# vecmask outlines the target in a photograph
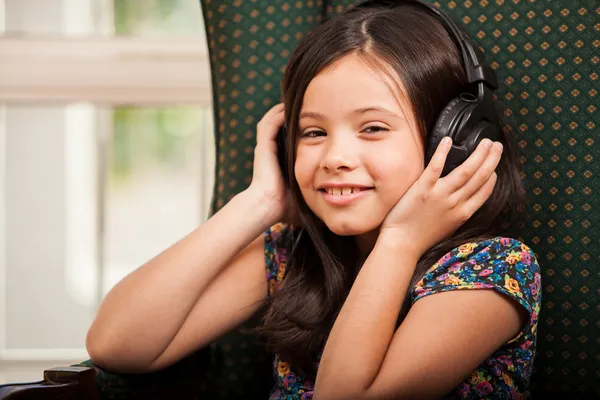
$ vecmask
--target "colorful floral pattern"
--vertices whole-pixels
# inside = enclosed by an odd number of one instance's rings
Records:
[[[530,315],[529,322],[516,337],[510,340],[487,359],[463,382],[444,398],[449,399],[479,399],[488,398],[521,399],[529,397],[528,387],[535,353],[538,319],[541,303],[541,277],[538,264],[532,251],[525,245],[515,239],[499,237],[480,242],[461,245],[445,255],[429,269],[419,283],[413,288],[411,295],[413,303],[426,296],[450,290],[493,289],[510,297],[523,306]],[[276,383],[269,400],[283,400],[312,399],[313,383],[293,372],[290,365],[276,356],[273,364]],[[288,228],[283,224],[277,224],[265,231],[265,255],[270,296],[277,292],[285,275],[287,259],[287,250],[277,244],[282,233]]]

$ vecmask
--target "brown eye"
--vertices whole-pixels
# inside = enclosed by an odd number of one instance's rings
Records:
[[[325,135],[325,133],[321,131],[310,131],[301,135],[301,137],[305,137],[312,138],[317,137],[321,135]]]
[[[382,131],[388,131],[388,129],[384,127],[378,126],[370,126],[364,129],[365,132],[372,134]],[[370,130],[372,131],[369,131]]]

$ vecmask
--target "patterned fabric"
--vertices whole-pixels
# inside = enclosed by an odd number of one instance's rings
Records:
[[[208,348],[204,348],[160,371],[146,374],[116,374],[106,370],[94,364],[92,360],[87,360],[74,366],[89,367],[95,369],[98,392],[101,400],[142,400],[171,398],[181,400],[197,400],[209,398],[208,385],[211,381],[210,366],[210,352]]]
[[[270,296],[274,295],[279,290],[285,274],[287,262],[288,249],[279,244],[281,236],[288,228],[287,224],[278,223],[268,229],[264,234],[265,244],[266,277],[268,284],[268,292]],[[312,399],[313,393],[313,383],[305,378],[291,371],[290,366],[287,362],[282,361],[276,354],[273,364],[274,375],[276,383],[269,396],[269,400],[307,400]]]
[[[497,93],[500,108],[511,125],[521,151],[529,206],[525,228],[518,240],[531,245],[543,267],[544,302],[540,320],[537,353],[532,376],[533,398],[600,399],[600,312],[600,195],[600,141],[597,136],[600,123],[598,79],[600,59],[600,8],[597,0],[548,1],[544,0],[431,0],[455,19],[475,40],[498,75],[500,86]],[[249,184],[252,173],[252,159],[256,124],[268,109],[279,100],[283,67],[296,44],[311,27],[320,21],[322,0],[277,1],[265,0],[202,0],[211,66],[217,162],[213,212],[217,211]],[[264,366],[244,365],[243,361],[256,355],[247,339],[236,334],[222,338],[215,347],[226,362],[215,366],[225,378],[216,398],[237,400],[244,391],[252,393],[259,377],[245,378],[248,373],[256,374]],[[330,0],[328,14],[341,13],[360,0]]]
[[[445,398],[452,399],[467,399],[496,398],[519,399],[529,397],[529,385],[536,345],[538,318],[541,302],[541,276],[535,256],[527,246],[514,239],[500,237],[480,242],[464,244],[445,255],[427,271],[422,280],[412,289],[411,296],[413,303],[424,297],[437,293],[454,290],[493,289],[509,297],[522,306],[530,316],[529,321],[517,336],[510,340],[487,359],[462,383]],[[269,284],[269,294],[273,295],[278,291],[285,276],[287,260],[287,249],[279,243],[279,239],[288,227],[281,223],[273,226],[265,232],[266,277]],[[274,362],[274,373],[277,382],[269,399],[312,399],[313,383],[293,372],[290,364],[281,360],[276,354]]]
[[[530,316],[529,322],[516,337],[509,341],[491,356],[464,382],[448,397],[452,399],[477,399],[489,396],[514,399],[527,397],[537,338],[537,329],[541,303],[541,275],[535,256],[527,246],[516,240],[507,238],[496,238],[476,243],[464,244],[445,255],[429,270],[413,290],[412,295],[413,302],[432,294],[454,290],[483,289],[493,289],[507,296],[523,306]]]

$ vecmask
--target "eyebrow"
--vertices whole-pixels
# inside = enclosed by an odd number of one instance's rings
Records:
[[[395,118],[399,118],[403,119],[404,117],[393,112],[385,108],[381,107],[368,107],[364,108],[360,108],[354,110],[350,113],[359,116],[368,112],[374,111],[383,113]],[[311,118],[319,120],[323,120],[326,119],[325,116],[317,112],[306,111],[301,113],[299,119],[307,118]]]

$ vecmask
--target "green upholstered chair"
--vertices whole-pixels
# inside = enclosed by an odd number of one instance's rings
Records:
[[[456,18],[478,42],[501,81],[498,97],[508,121],[512,123],[521,150],[529,203],[528,220],[520,238],[535,251],[543,272],[544,301],[540,318],[538,347],[532,380],[533,394],[536,399],[556,398],[573,399],[600,398],[600,137],[599,133],[600,5],[597,0],[546,1],[542,0],[441,0],[437,4]],[[281,77],[291,51],[306,32],[321,19],[321,0],[204,0],[202,4],[211,62],[217,152],[216,181],[212,211],[218,210],[250,183],[256,125],[266,110],[279,101]],[[204,350],[166,371],[149,376],[113,375],[100,370],[89,361],[81,365],[94,366],[99,391],[104,399],[139,398],[161,398],[183,386],[174,399],[216,399],[265,398],[272,383],[271,356],[250,336],[237,331],[224,336]],[[327,14],[339,13],[358,2],[351,0],[331,0]]]
[[[600,3],[596,0],[565,1],[523,0],[437,0],[441,9],[451,14],[481,46],[501,83],[498,98],[522,150],[522,160],[529,205],[528,219],[521,239],[535,251],[543,272],[544,301],[540,317],[537,355],[532,380],[534,398],[600,398],[600,133],[600,79]],[[218,156],[217,165],[217,182],[213,209],[219,209],[233,196],[247,187],[251,174],[255,126],[266,110],[279,100],[279,82],[290,51],[306,30],[320,19],[321,1],[212,1],[203,4],[211,58]],[[328,14],[339,13],[360,1],[356,0],[331,0]],[[220,340],[237,355],[240,337],[229,335]]]

